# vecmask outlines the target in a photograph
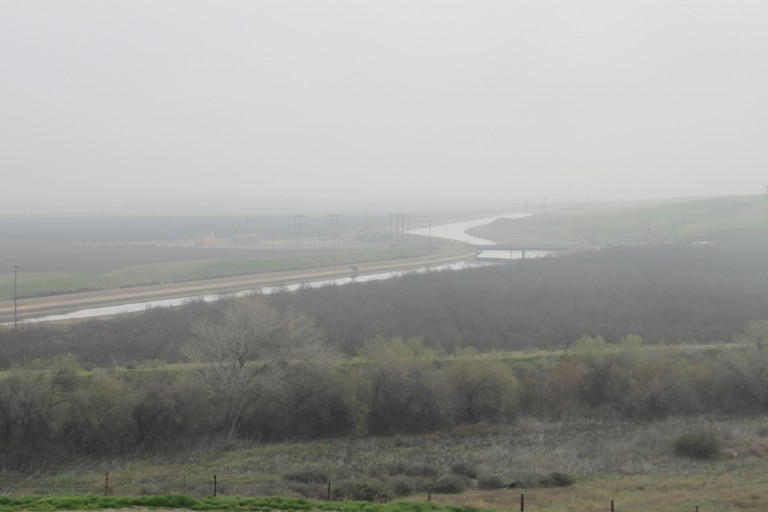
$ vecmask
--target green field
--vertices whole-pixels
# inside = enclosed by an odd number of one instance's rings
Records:
[[[251,252],[248,257],[201,259],[189,259],[184,250],[176,251],[175,260],[133,265],[134,259],[130,253],[119,257],[111,253],[103,254],[103,247],[95,248],[87,244],[66,244],[72,262],[68,272],[37,271],[34,267],[24,265],[18,276],[18,295],[23,298],[81,291],[111,289],[152,284],[160,284],[253,274],[333,266],[346,267],[350,265],[376,261],[393,260],[430,254],[428,249],[419,246],[403,247],[389,247],[324,251],[311,250],[287,252],[276,254],[272,251]],[[6,272],[0,275],[0,300],[14,298],[14,274]],[[58,258],[57,244],[35,244],[36,258],[40,258],[40,252],[53,262]],[[101,265],[110,266],[123,265],[116,269],[103,272],[92,272],[87,269]],[[93,262],[94,258],[111,258],[112,265]],[[114,246],[112,251],[119,251],[120,246]],[[46,268],[44,262],[37,266]],[[24,255],[18,261],[25,261]]]
[[[699,199],[683,199],[582,206],[559,206],[546,213],[539,213],[523,219],[511,220],[500,220],[488,226],[476,228],[470,231],[476,236],[492,239],[499,243],[566,243],[593,246],[618,245],[637,245],[667,243],[678,241],[706,241],[711,236],[728,231],[766,227],[765,195],[726,197]]]

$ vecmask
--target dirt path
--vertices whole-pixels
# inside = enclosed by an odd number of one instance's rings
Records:
[[[353,272],[351,266],[326,267],[250,275],[177,283],[67,294],[18,300],[18,317],[20,321],[24,319],[71,312],[83,309],[147,302],[157,300],[232,293],[269,286],[285,285],[327,279],[349,277]],[[397,260],[356,264],[359,275],[393,271],[404,271],[466,260],[473,257],[473,253],[462,251]],[[0,301],[0,322],[12,322],[14,317],[14,300]]]

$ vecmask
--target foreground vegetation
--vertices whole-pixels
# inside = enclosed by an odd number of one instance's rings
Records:
[[[84,455],[127,455],[137,450],[180,449],[211,439],[277,441],[345,436],[417,434],[486,422],[509,423],[520,417],[611,417],[625,420],[654,421],[676,415],[748,415],[768,413],[768,351],[762,347],[768,335],[767,321],[752,322],[735,344],[716,346],[643,346],[641,338],[631,335],[614,345],[599,337],[582,336],[566,351],[505,354],[479,354],[469,351],[440,356],[417,338],[375,338],[363,346],[354,358],[344,357],[330,347],[309,317],[297,312],[282,313],[257,296],[223,303],[191,323],[188,342],[180,347],[188,364],[84,369],[73,356],[17,362],[3,374],[0,390],[0,462],[4,467],[32,469]]]
[[[266,512],[281,511],[304,511],[311,510],[343,512],[475,512],[475,508],[459,506],[444,506],[432,504],[404,503],[385,505],[376,505],[368,503],[325,503],[300,499],[262,498],[197,498],[181,495],[160,495],[162,496],[120,497],[73,496],[12,498],[0,497],[0,510],[16,511],[21,510],[91,510],[125,508],[149,508],[201,510],[237,510]]]
[[[6,495],[89,495],[89,498],[69,498],[58,503],[52,498],[0,499],[0,508],[67,508],[115,507],[119,506],[204,508],[257,507],[271,502],[275,510],[293,510],[291,502],[318,509],[357,510],[358,505],[337,502],[345,497],[333,494],[334,504],[294,501],[298,497],[324,501],[329,480],[333,490],[352,483],[385,491],[396,506],[379,506],[374,510],[433,510],[427,502],[430,487],[432,503],[498,510],[517,510],[520,495],[524,493],[528,510],[609,510],[609,500],[616,500],[617,510],[677,511],[682,510],[765,510],[768,505],[766,456],[768,452],[768,417],[746,418],[676,418],[655,422],[630,422],[611,418],[543,420],[523,418],[508,426],[482,424],[426,434],[265,444],[244,440],[201,444],[183,451],[101,459],[79,458],[56,470],[29,474],[4,471],[2,493]],[[692,458],[675,453],[675,440],[703,426],[721,442],[719,452],[710,458]],[[251,501],[245,496],[288,496],[287,500]],[[94,498],[104,494],[105,475],[108,470],[111,498]],[[211,499],[213,475],[217,474],[218,498]],[[568,476],[571,481],[552,479],[553,474]],[[500,488],[515,481],[514,489]]]
[[[687,234],[674,243],[609,249],[464,271],[413,275],[391,280],[205,303],[195,300],[178,309],[151,309],[140,314],[104,320],[0,329],[0,495],[59,494],[140,495],[140,501],[28,501],[0,500],[0,508],[83,508],[109,506],[325,508],[320,502],[291,501],[251,502],[234,496],[281,496],[316,500],[327,498],[329,482],[333,510],[346,509],[349,500],[394,501],[394,510],[434,510],[424,500],[480,508],[511,509],[524,492],[531,510],[600,510],[615,498],[621,510],[765,510],[768,443],[768,314],[764,299],[768,284],[768,237],[763,226],[708,233],[706,244],[693,244]],[[211,501],[213,475],[218,475],[217,501]],[[694,210],[685,209],[686,227]]]

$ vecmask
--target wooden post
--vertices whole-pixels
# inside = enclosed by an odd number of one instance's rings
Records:
[[[614,507],[614,500],[611,500],[611,512],[615,512]]]
[[[186,474],[183,475],[182,488],[182,494],[186,494]]]
[[[329,480],[327,484],[327,501],[331,502],[331,481]]]
[[[109,472],[107,471],[106,470],[105,475],[104,492],[104,496],[108,496],[109,494]]]
[[[521,494],[520,497],[520,511],[523,512],[524,512],[525,504],[524,494]]]
[[[213,476],[213,497],[217,497],[217,476],[215,473]]]
[[[428,489],[428,501],[431,502],[432,496],[432,489],[431,485]]]

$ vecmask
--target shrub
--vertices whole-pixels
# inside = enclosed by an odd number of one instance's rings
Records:
[[[383,502],[390,501],[395,498],[394,492],[387,486],[383,482],[375,480],[366,480],[364,481],[341,481],[332,489],[331,494],[332,499],[339,501],[351,500],[356,501]]]
[[[408,496],[412,494],[418,487],[418,486],[414,484],[413,480],[407,477],[400,476],[392,479],[388,483],[389,486],[396,495],[400,497],[404,496]]]
[[[566,487],[572,485],[574,482],[574,478],[567,474],[559,472],[552,472],[548,474],[543,476],[538,479],[537,483],[539,487]]]
[[[409,476],[416,477],[433,477],[437,476],[441,473],[440,469],[435,466],[427,464],[411,464],[405,469],[405,473]]]
[[[290,481],[287,485],[290,490],[308,499],[319,500],[326,498],[327,488],[323,485],[316,483],[307,483],[295,481]]]
[[[476,468],[467,462],[463,461],[451,465],[450,469],[453,474],[465,476],[472,479],[477,478],[477,472]]]
[[[459,475],[451,474],[453,475],[446,475],[436,480],[432,485],[432,490],[437,493],[452,494],[456,494],[464,492],[469,486],[469,482],[467,478]]]
[[[478,488],[485,490],[490,490],[504,488],[508,483],[499,475],[495,474],[490,474],[488,475],[480,475],[478,479]]]
[[[698,459],[713,459],[720,455],[720,441],[717,435],[712,429],[701,427],[696,427],[688,430],[676,438],[674,442],[674,450],[676,455],[686,457]]]
[[[310,484],[314,483],[317,484],[326,483],[328,480],[328,475],[324,473],[308,470],[298,470],[287,473],[282,476],[284,480]]]
[[[396,461],[385,465],[384,467],[388,474],[392,476],[398,475],[406,473],[411,464],[404,461]]]

